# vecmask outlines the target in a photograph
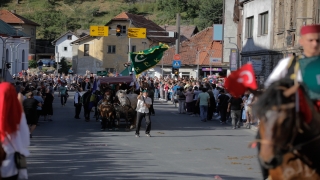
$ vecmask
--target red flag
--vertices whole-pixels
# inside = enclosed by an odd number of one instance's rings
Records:
[[[257,85],[253,68],[251,63],[248,63],[236,71],[235,71],[229,76],[227,78],[225,82],[225,88],[233,95],[238,97],[245,93],[245,91],[249,88],[253,90],[255,90],[257,89]]]

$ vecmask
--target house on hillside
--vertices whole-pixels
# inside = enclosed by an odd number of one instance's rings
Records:
[[[104,49],[103,44],[103,38],[101,37],[93,37],[89,35],[86,35],[76,40],[71,43],[72,49],[72,64],[74,72],[78,74],[85,74],[88,69],[90,72],[97,73],[97,71],[111,71],[114,69],[110,68],[104,68],[103,65],[103,57],[106,52],[102,50]]]
[[[61,58],[67,58],[65,59],[71,61],[73,57],[71,42],[75,41],[76,40],[80,38],[74,33],[70,31],[68,31],[50,43],[55,47],[55,56],[56,62],[60,62]]]
[[[167,37],[150,37],[153,36],[165,36],[167,33],[151,32],[148,31],[163,31],[165,30],[153,22],[140,15],[133,14],[125,12],[124,11],[110,20],[105,26],[109,26],[109,36],[105,37],[92,37],[88,35],[81,38],[71,43],[74,50],[73,63],[77,64],[76,72],[81,74],[88,70],[94,73],[98,71],[105,70],[113,73],[116,72],[121,72],[125,69],[124,64],[129,61],[128,54],[130,52],[134,52],[143,50],[159,44],[161,42],[172,46],[175,42],[175,39]],[[147,38],[143,39],[131,38],[127,37],[128,27],[135,28],[147,28]],[[115,30],[119,24],[121,27],[121,36],[116,36]],[[128,46],[130,41],[130,47]]]
[[[10,25],[14,27],[16,30],[17,31],[19,30],[26,34],[30,39],[29,46],[29,50],[28,54],[30,54],[30,56],[35,56],[36,52],[36,28],[40,25],[32,21],[17,14],[16,13],[13,9],[13,11],[9,11],[5,9],[1,9],[0,12],[0,19]]]
[[[197,27],[198,26],[188,25],[181,25],[180,28],[180,42],[190,39],[193,35],[197,34],[199,31]],[[164,30],[170,32],[168,31],[176,32],[176,26],[170,25],[163,25],[161,26]]]
[[[199,73],[199,77],[206,77],[211,74],[218,74],[221,76],[226,76],[227,71],[229,67],[229,62],[222,62],[222,45],[221,41],[213,41],[213,27],[208,27],[193,36],[188,40],[182,42],[180,50],[181,64],[181,68],[179,68],[180,76],[181,77],[197,78],[197,73]],[[161,61],[155,68],[151,69],[147,72],[150,76],[155,76],[160,77],[161,75],[166,76],[172,76],[172,67],[173,57],[175,54],[175,47],[171,47],[165,52]]]
[[[11,65],[11,67],[9,71],[12,75],[16,74],[22,70],[28,70],[29,39],[28,35],[20,31],[16,31],[13,27],[1,20],[0,21],[0,40],[3,42],[0,42],[0,57],[2,57],[5,61]],[[2,63],[0,63],[0,71],[3,72],[3,70]],[[3,73],[0,73],[0,77],[1,75]]]

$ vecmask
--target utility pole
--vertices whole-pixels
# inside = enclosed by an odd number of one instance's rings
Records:
[[[176,52],[174,53],[179,54],[180,50],[180,13],[177,13],[176,22],[176,30],[177,34],[176,43]]]

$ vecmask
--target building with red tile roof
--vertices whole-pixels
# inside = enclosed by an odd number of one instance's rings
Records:
[[[11,11],[4,9],[0,9],[0,19],[8,24],[12,26],[16,29],[21,31],[26,34],[30,37],[29,54],[35,54],[36,52],[36,30],[37,26],[41,26],[39,24],[21,16],[17,14],[16,13],[15,11]]]
[[[222,61],[222,42],[218,41],[213,41],[213,27],[208,27],[193,36],[188,40],[182,42],[180,46],[181,67],[179,71],[182,76],[196,77],[197,67],[199,61],[199,75],[204,76],[210,74],[210,58],[215,60],[215,62],[211,63],[212,69],[212,74],[218,73],[221,75],[226,75],[227,70],[229,65],[229,63]],[[162,63],[163,67],[164,75],[170,75],[172,71],[172,67],[173,57],[175,54],[175,46],[172,46],[165,52],[161,62],[156,66],[158,67],[154,69],[160,74],[162,74]],[[199,58],[196,57],[199,51]]]

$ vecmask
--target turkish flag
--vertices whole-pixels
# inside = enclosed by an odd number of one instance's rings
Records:
[[[257,85],[253,68],[251,63],[248,63],[236,71],[232,72],[226,79],[225,84],[225,88],[233,95],[237,97],[238,97],[244,94],[247,89],[257,90]]]

